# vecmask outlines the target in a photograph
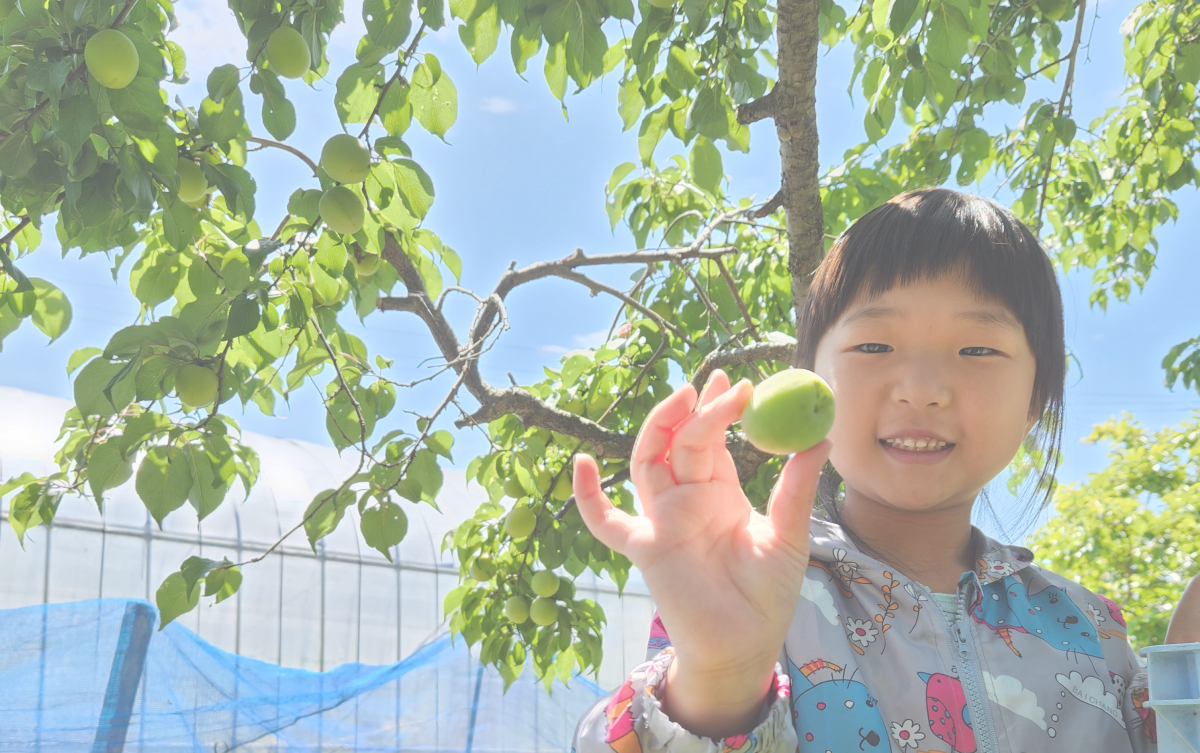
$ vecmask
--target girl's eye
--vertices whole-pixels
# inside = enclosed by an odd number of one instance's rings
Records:
[[[960,350],[960,354],[971,356],[981,356],[999,352],[994,349],[981,346],[975,346],[973,347],[964,348]],[[971,352],[973,351],[987,351],[985,352]]]
[[[870,353],[883,353],[888,352],[892,349],[889,345],[878,343],[866,343],[855,347],[861,352]]]

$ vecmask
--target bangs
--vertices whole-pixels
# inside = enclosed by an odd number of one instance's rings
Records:
[[[905,193],[866,214],[837,239],[813,277],[797,332],[801,367],[812,369],[818,341],[861,295],[869,300],[896,287],[957,275],[978,298],[1005,305],[1022,324],[1030,348],[1038,361],[1030,413],[1039,417],[1056,397],[1061,401],[1066,367],[1061,298],[1051,262],[1031,232],[1005,208],[991,200],[941,188]]]

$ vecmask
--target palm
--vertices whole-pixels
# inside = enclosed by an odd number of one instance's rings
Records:
[[[742,490],[724,440],[725,428],[740,416],[751,391],[746,382],[730,388],[727,376],[717,371],[698,403],[690,387],[685,387],[655,409],[640,433],[630,470],[646,514],[635,518],[613,508],[601,494],[594,468],[584,459],[577,465],[576,494],[583,516],[596,538],[628,557],[642,572],[677,653],[695,656],[718,667],[745,657],[777,654],[800,594],[808,557],[808,522],[816,474],[828,453],[827,442],[792,459],[781,476],[768,517],[754,511]],[[733,635],[754,637],[752,641],[739,643],[728,640]]]

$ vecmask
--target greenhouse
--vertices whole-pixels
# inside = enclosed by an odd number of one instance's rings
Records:
[[[409,533],[388,559],[361,541],[356,521],[347,520],[312,551],[301,534],[290,538],[259,563],[246,567],[244,584],[234,597],[211,608],[207,599],[150,641],[137,702],[150,714],[172,692],[185,707],[212,710],[213,698],[248,698],[229,685],[242,670],[259,679],[244,713],[261,720],[263,705],[276,698],[280,729],[231,733],[227,740],[241,749],[538,751],[565,749],[579,714],[644,658],[654,605],[635,571],[621,597],[615,585],[586,571],[576,581],[577,593],[596,599],[608,616],[600,676],[537,690],[530,670],[504,695],[498,674],[481,666],[460,639],[451,644],[442,619],[442,597],[459,582],[456,562],[440,551],[443,535],[475,510],[483,491],[467,485],[462,471],[447,469],[438,507],[406,504]],[[315,492],[337,485],[353,465],[330,448],[247,433],[243,438],[261,457],[260,479],[247,500],[236,494],[201,524],[187,505],[168,517],[160,531],[134,492],[132,482],[106,495],[103,515],[89,499],[65,498],[52,525],[27,532],[23,549],[0,511],[0,616],[11,623],[0,634],[22,634],[29,652],[29,630],[10,626],[40,624],[36,649],[45,665],[78,653],[95,676],[102,702],[125,609],[151,609],[156,587],[190,555],[241,562],[263,553],[299,520]],[[4,417],[0,427],[0,478],[51,472],[59,424],[69,401],[0,386]],[[21,680],[42,711],[43,732],[49,732],[51,693],[69,691],[53,673],[14,666],[19,646],[0,642],[0,682]],[[0,751],[7,750],[18,727],[38,736],[37,723],[16,725],[12,709],[0,712]],[[293,689],[301,701],[264,692],[261,682],[266,677]],[[162,750],[149,716],[141,733],[147,749]],[[126,750],[139,750],[134,732],[139,719],[135,705]],[[197,737],[179,750],[215,750],[213,744]],[[226,705],[227,730],[237,731],[236,704]],[[161,656],[172,669],[166,677],[153,663]],[[436,701],[426,709],[403,702],[420,698]],[[219,717],[201,723],[198,710],[190,735]],[[487,724],[479,726],[480,703],[487,704]],[[479,703],[455,703],[471,690]],[[55,631],[47,628],[55,619],[72,628]],[[41,738],[40,750],[55,750],[52,739]],[[204,662],[223,668],[214,675]],[[85,723],[93,733],[98,717]],[[381,742],[384,727],[393,737]]]

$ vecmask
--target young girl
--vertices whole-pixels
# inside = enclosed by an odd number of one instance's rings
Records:
[[[639,567],[657,604],[648,660],[578,723],[575,753],[789,753],[871,751],[982,753],[1152,751],[1156,749],[1155,717],[1147,701],[1145,666],[1127,643],[1124,620],[1117,604],[1034,564],[1031,551],[992,540],[971,524],[972,509],[986,484],[1006,468],[1027,436],[1047,451],[1058,448],[1062,423],[1065,353],[1060,293],[1051,264],[1033,235],[1005,209],[988,200],[937,188],[905,194],[865,215],[838,239],[814,276],[798,329],[800,364],[824,377],[837,397],[836,419],[827,440],[787,461],[765,516],[753,511],[742,491],[725,440],[726,427],[739,419],[753,387],[716,372],[700,395],[686,385],[652,411],[638,438],[630,469],[645,514],[634,518],[613,507],[601,490],[594,460],[577,456],[573,489],[590,532]],[[1177,613],[1170,640],[1196,641],[1200,588],[1192,588]],[[1045,507],[1055,466],[1048,463],[1036,481]]]

